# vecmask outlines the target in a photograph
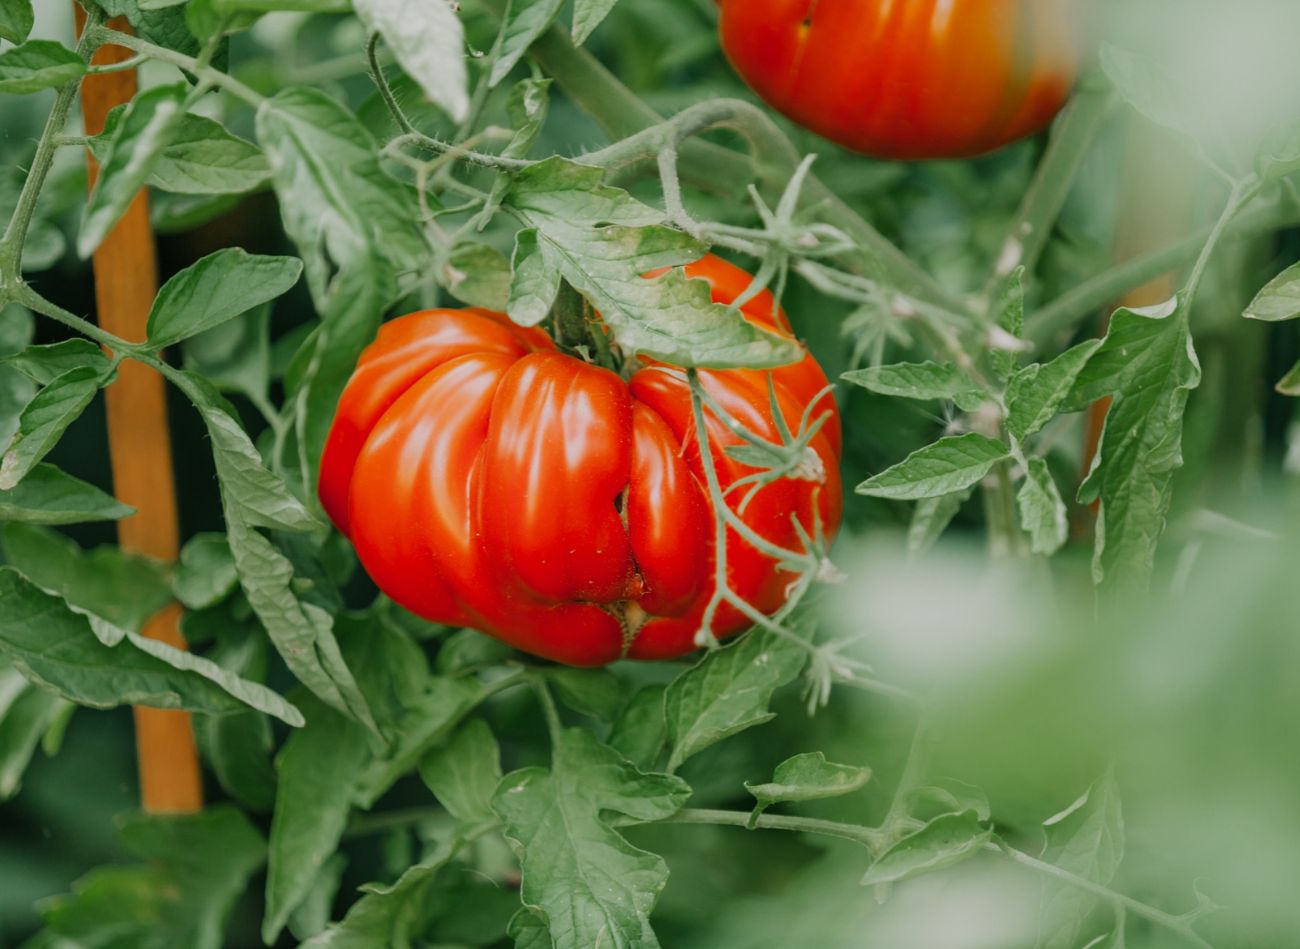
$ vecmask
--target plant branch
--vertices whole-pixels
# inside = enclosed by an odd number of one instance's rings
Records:
[[[20,280],[22,252],[38,199],[51,167],[58,144],[57,138],[65,125],[78,90],[78,82],[70,81],[59,89],[43,130],[27,177],[0,242],[0,302],[15,291],[12,285]],[[98,44],[95,34],[103,20],[103,14],[92,3],[87,10],[87,27],[83,32],[77,46],[77,54],[87,61]]]
[[[985,849],[1002,854],[1019,865],[1062,882],[1070,886],[1087,892],[1117,907],[1142,917],[1182,938],[1190,944],[1205,949],[1213,949],[1212,945],[1196,933],[1185,920],[1137,900],[1011,847],[1000,839],[996,839],[985,845]]]
[[[154,60],[170,63],[202,80],[206,80],[211,85],[225,89],[255,108],[267,100],[262,95],[229,75],[196,58],[177,52],[125,33],[100,26],[94,29],[88,28],[85,35],[92,36],[98,44],[110,44],[124,47]]]
[[[706,824],[732,826],[749,829],[768,829],[810,833],[850,840],[867,848],[874,858],[888,849],[889,843],[880,831],[860,825],[806,817],[760,814],[754,824],[751,812],[713,809],[686,808],[656,823]],[[617,819],[615,825],[642,823],[634,820]]]

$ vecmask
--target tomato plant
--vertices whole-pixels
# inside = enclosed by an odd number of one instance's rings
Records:
[[[1114,2],[709,2],[705,0],[0,0],[0,947],[640,948],[940,947],[1043,949],[1290,946],[1299,927],[1300,836],[1294,566],[1300,554],[1300,59],[1300,10],[1271,0]],[[1087,13],[1096,42],[1079,43],[1069,18]]]
[[[1042,129],[1062,107],[1076,78],[1082,53],[1081,10],[1069,0],[959,0],[901,4],[879,0],[722,0],[720,27],[723,46],[739,73],[766,102],[813,131],[856,151],[898,160],[980,155]]]

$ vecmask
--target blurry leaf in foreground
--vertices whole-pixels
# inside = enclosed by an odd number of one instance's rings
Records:
[[[1289,268],[1275,278],[1259,292],[1246,309],[1244,315],[1251,319],[1274,322],[1294,319],[1300,316],[1300,262]]]

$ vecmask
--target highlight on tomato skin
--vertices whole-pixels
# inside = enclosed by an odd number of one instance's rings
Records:
[[[678,367],[641,359],[629,379],[560,351],[544,330],[516,327],[503,314],[471,308],[415,312],[388,322],[365,352],[342,396],[322,457],[318,494],[329,517],[350,539],[372,580],[397,603],[432,621],[478,629],[532,654],[577,666],[602,665],[621,658],[668,659],[692,652],[715,587],[715,521],[686,373]],[[809,532],[833,538],[841,517],[840,420],[825,374],[811,355],[773,370],[708,370],[699,377],[713,403],[762,439],[781,441],[771,400],[792,432],[806,414],[827,416],[809,445],[820,461],[821,481],[784,477],[764,487],[742,506],[742,490],[726,495],[728,504],[759,536],[786,549],[801,549],[793,517]],[[766,614],[781,608],[794,575],[728,529],[727,586]],[[724,453],[741,439],[706,409],[707,442],[722,490],[757,470]],[[747,273],[711,255],[685,268],[687,276],[708,281],[716,302],[731,303],[751,282]],[[789,337],[789,322],[766,291],[741,307],[744,317]],[[715,613],[710,632],[722,639],[752,624],[726,603]]]
[[[799,124],[850,149],[882,158],[905,160],[970,157],[991,151],[1043,129],[1063,107],[1079,70],[1084,5],[1077,0],[720,0],[720,32],[723,49],[737,72],[764,101]]]

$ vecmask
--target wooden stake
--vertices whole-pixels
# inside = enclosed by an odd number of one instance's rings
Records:
[[[179,535],[164,379],[154,370],[129,359],[119,367],[118,378],[105,390],[109,447],[115,494],[123,502],[138,508],[136,514],[118,523],[121,548],[169,563],[178,557]],[[159,286],[147,191],[141,190],[93,258],[98,322],[106,330],[129,341],[143,340],[148,313]],[[142,808],[150,813],[189,812],[202,808],[201,778],[190,715],[181,711],[136,707],[134,713]],[[132,99],[137,89],[135,69],[87,76],[81,86],[83,119],[88,136],[101,133],[109,110]],[[180,606],[173,603],[148,620],[142,634],[180,648],[186,647],[179,630]],[[93,57],[92,64],[120,63],[134,54],[120,47],[104,46]],[[97,162],[88,154],[89,181],[92,188],[98,173]],[[122,17],[108,24],[119,31],[130,32],[130,25]],[[78,33],[84,28],[84,11],[74,2]]]

